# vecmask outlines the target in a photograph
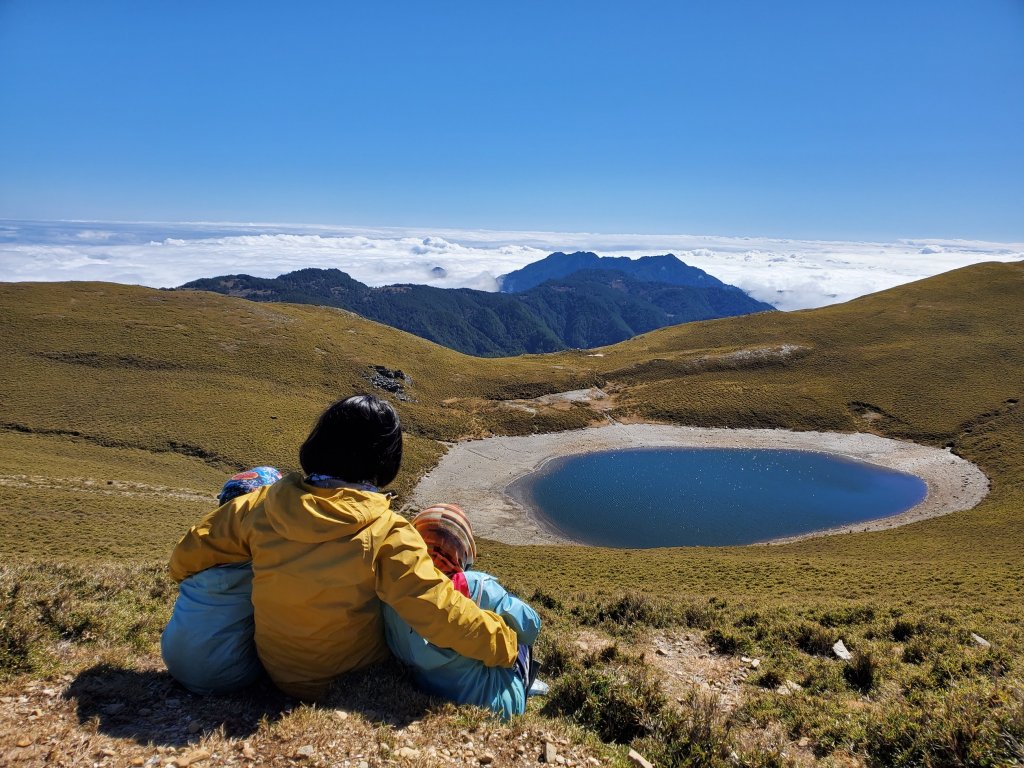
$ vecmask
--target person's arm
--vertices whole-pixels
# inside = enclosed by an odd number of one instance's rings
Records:
[[[535,610],[525,602],[507,592],[494,576],[480,572],[467,572],[467,578],[472,580],[470,584],[470,595],[482,608],[493,611],[502,617],[515,631],[519,642],[528,645],[533,645],[541,627],[541,619]]]
[[[481,610],[472,600],[457,592],[449,579],[436,570],[419,535],[405,520],[400,520],[388,533],[378,550],[376,564],[376,591],[381,600],[389,605],[414,629],[428,641],[440,647],[449,648],[464,656],[478,660],[490,667],[511,667],[517,656],[517,640],[515,632],[498,616],[492,612]]]
[[[245,519],[252,507],[253,502],[265,495],[265,491],[242,496],[214,510],[188,531],[173,550],[170,561],[170,571],[172,578],[179,582],[192,575],[217,565],[243,562],[252,558],[243,530]]]

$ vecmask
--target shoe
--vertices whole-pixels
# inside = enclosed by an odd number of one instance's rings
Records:
[[[527,692],[527,697],[542,696],[549,694],[550,686],[540,679],[535,679]]]

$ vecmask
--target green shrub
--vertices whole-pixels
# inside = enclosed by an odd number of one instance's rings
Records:
[[[131,566],[84,567],[64,564],[43,566],[29,564],[0,567],[0,676],[37,671],[47,658],[54,658],[54,649],[58,643],[108,646],[118,644],[137,652],[152,651],[169,614],[171,589],[162,568]]]
[[[898,642],[904,642],[908,640],[919,633],[919,628],[916,623],[903,619],[897,619],[894,623],[890,633],[892,639]]]
[[[746,636],[736,632],[714,628],[707,632],[705,636],[706,641],[716,650],[720,653],[728,655],[736,655],[749,652],[752,646],[751,641]]]
[[[921,766],[968,766],[991,767],[1011,765],[1015,756],[1012,741],[1022,735],[1013,704],[1008,709],[1006,697],[993,690],[978,686],[956,686],[947,693],[933,693],[915,706],[897,702],[878,711],[869,720],[866,730],[866,751],[870,768],[907,768]]]
[[[545,592],[538,587],[530,597],[527,602],[535,607],[539,606],[549,610],[553,610],[558,611],[562,610],[563,606],[562,602],[553,596]]]
[[[970,665],[962,655],[954,652],[950,652],[938,656],[933,662],[930,675],[933,684],[939,688],[946,688],[969,673]]]
[[[852,660],[844,667],[844,677],[851,686],[862,693],[867,694],[876,686],[880,664],[871,650],[854,652]]]
[[[932,656],[934,652],[934,644],[933,639],[927,636],[913,636],[905,646],[902,652],[902,658],[905,663],[912,664],[921,664]]]
[[[42,629],[23,605],[18,604],[16,595],[7,595],[0,608],[0,680],[7,679],[21,673],[31,671],[35,668],[44,633]]]
[[[570,671],[559,678],[552,686],[548,701],[542,711],[546,715],[562,715],[594,731],[605,741],[625,744],[653,732],[656,720],[666,702],[658,685],[643,668],[630,667],[621,672],[605,668],[591,667]]]
[[[808,654],[815,655],[831,655],[833,646],[839,638],[830,630],[809,622],[802,622],[794,629],[792,634],[796,647]]]
[[[729,765],[728,758],[730,747],[727,739],[728,733],[716,696],[693,689],[679,703],[679,707],[665,708],[659,714],[652,734],[641,739],[636,745],[640,751],[657,765],[702,768]]]
[[[977,670],[986,674],[992,677],[1001,677],[1007,674],[1013,666],[1013,655],[1003,647],[993,647],[987,649],[978,656],[974,662],[974,666]]]
[[[783,683],[783,678],[775,669],[765,669],[750,679],[753,684],[763,688],[773,690]]]
[[[584,667],[593,667],[601,665],[615,664],[617,666],[642,665],[644,661],[643,654],[631,654],[622,650],[617,644],[613,643],[585,656],[582,662]]]
[[[815,657],[807,667],[805,673],[797,676],[804,687],[813,692],[823,694],[844,693],[849,690],[849,683],[846,676],[847,670],[847,665],[840,665],[835,660],[822,657]]]
[[[682,611],[682,623],[689,628],[708,629],[714,625],[719,618],[720,614],[711,604],[703,604],[701,605],[688,605]]]
[[[875,619],[876,611],[874,607],[869,605],[847,605],[830,607],[812,614],[812,618],[825,627],[833,628],[861,624],[869,624]]]
[[[755,627],[763,622],[764,618],[759,611],[743,611],[736,619],[734,624],[738,627],[744,627],[751,628]]]
[[[556,678],[580,666],[580,653],[578,649],[567,642],[558,635],[548,632],[542,632],[538,637],[535,647],[535,652],[542,665],[543,674],[549,677]]]
[[[654,601],[645,595],[630,593],[609,602],[600,602],[585,606],[579,606],[572,611],[582,624],[591,626],[606,625],[613,631],[638,627],[666,627],[677,623],[676,611],[667,603]]]

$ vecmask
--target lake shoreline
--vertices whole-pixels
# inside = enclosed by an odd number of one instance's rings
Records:
[[[747,545],[760,546],[783,544],[808,538],[852,532],[884,530],[975,507],[989,491],[988,479],[978,467],[946,450],[864,433],[796,432],[785,430],[704,428],[654,424],[613,424],[579,430],[514,437],[495,437],[453,444],[434,470],[423,477],[410,496],[412,506],[421,508],[441,500],[461,505],[468,512],[477,536],[515,545],[540,544],[585,544],[571,539],[534,510],[519,481],[553,459],[592,452],[644,448],[778,448],[829,453],[912,474],[925,481],[928,490],[923,502],[898,515]]]

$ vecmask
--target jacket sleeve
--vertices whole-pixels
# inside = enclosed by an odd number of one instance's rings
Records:
[[[210,513],[186,533],[173,550],[170,561],[170,575],[179,582],[194,574],[218,565],[243,562],[252,558],[244,532],[245,520],[258,494],[247,494],[229,502]]]
[[[492,612],[481,610],[472,600],[457,592],[449,579],[436,570],[419,535],[406,521],[398,517],[398,522],[387,534],[377,552],[376,567],[376,591],[380,599],[392,607],[400,617],[428,641],[440,647],[449,648],[464,656],[478,660],[490,667],[511,667],[518,652],[516,634],[501,618]]]
[[[515,631],[519,642],[528,645],[533,645],[541,628],[541,619],[535,610],[525,602],[507,592],[497,579],[488,574],[469,572],[476,577],[477,586],[471,588],[470,594],[480,607],[492,611],[501,616]]]

